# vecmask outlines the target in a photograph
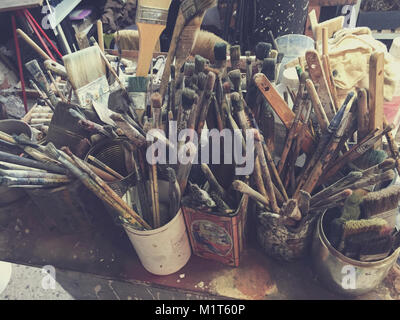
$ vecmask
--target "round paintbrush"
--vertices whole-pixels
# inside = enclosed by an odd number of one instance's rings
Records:
[[[266,75],[267,78],[272,82],[274,82],[276,79],[276,59],[272,58],[265,58],[263,61],[262,68],[261,72]]]
[[[223,42],[218,42],[220,43],[216,43],[214,47],[215,67],[219,69],[222,69],[226,67],[227,53],[227,44]]]
[[[241,74],[240,70],[236,69],[237,70],[233,70],[228,73],[229,80],[230,80],[233,86],[233,91],[237,92],[241,94]]]
[[[272,47],[273,46],[269,43],[264,42],[260,42],[256,45],[255,50],[255,55],[257,60],[262,61],[266,58],[270,57],[269,56],[269,53]]]
[[[206,63],[206,59],[199,55],[196,55],[195,58],[195,73],[199,74],[200,72],[204,72]]]
[[[204,91],[204,96],[203,100],[204,104],[202,108],[200,109],[199,110],[199,116],[197,129],[197,133],[200,135],[203,129],[207,116],[211,99],[213,92],[216,79],[216,75],[212,72],[208,72]]]
[[[241,50],[241,49],[240,45],[235,45],[230,47],[230,56],[231,68],[232,70],[236,69],[240,69]]]
[[[153,128],[160,129],[161,127],[161,113],[162,101],[162,97],[159,93],[155,92],[157,93],[153,93],[150,98],[151,104],[152,115],[153,123]]]

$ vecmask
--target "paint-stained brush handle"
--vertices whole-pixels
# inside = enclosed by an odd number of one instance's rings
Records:
[[[292,125],[295,118],[295,114],[288,106],[284,100],[264,74],[259,73],[254,76],[254,81],[260,92],[266,99],[283,123],[287,129],[290,129]],[[311,152],[314,144],[314,140],[312,135],[308,129],[307,129],[302,143],[302,147],[305,152]]]

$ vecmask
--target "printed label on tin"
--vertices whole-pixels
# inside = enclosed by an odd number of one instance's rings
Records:
[[[191,230],[192,236],[195,241],[197,246],[202,250],[215,254],[219,256],[226,256],[232,252],[233,246],[233,241],[231,237],[224,228],[210,221],[204,220],[195,220],[191,225]]]

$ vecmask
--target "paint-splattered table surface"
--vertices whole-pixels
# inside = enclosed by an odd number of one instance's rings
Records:
[[[206,260],[192,255],[187,265],[177,273],[167,276],[156,276],[149,273],[142,267],[125,233],[108,220],[107,215],[104,211],[104,221],[97,221],[97,226],[74,234],[61,234],[55,231],[51,231],[38,224],[36,208],[29,199],[0,209],[0,260],[26,265],[39,266],[52,265],[58,269],[88,274],[132,284],[138,284],[179,292],[192,293],[192,296],[200,295],[205,298],[256,299],[346,299],[327,290],[315,278],[308,262],[284,263],[269,258],[255,245],[249,245],[244,254],[239,268],[228,267],[216,262]],[[358,299],[400,299],[399,277],[393,269],[382,283],[376,290]]]

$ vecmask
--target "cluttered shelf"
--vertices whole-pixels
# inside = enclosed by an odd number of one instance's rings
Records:
[[[398,224],[400,153],[395,138],[399,122],[396,49],[389,53],[367,28],[345,29],[343,16],[319,23],[314,12],[310,12],[312,38],[296,33],[275,37],[272,31],[259,30],[270,42],[257,41],[253,51],[242,51],[250,44],[231,45],[218,36],[200,29],[205,11],[215,5],[214,0],[183,1],[171,38],[168,53],[159,53],[160,37],[165,31],[171,0],[164,0],[155,8],[144,1],[134,8],[137,30],[121,30],[104,38],[102,21],[96,22],[97,37],[82,33],[79,43],[80,50],[63,55],[40,38],[46,53],[22,30],[14,30],[39,55],[23,64],[40,99],[35,99],[34,107],[20,120],[10,119],[0,122],[0,201],[5,207],[0,212],[0,259],[39,266],[53,265],[58,268],[133,283],[225,298],[266,299],[336,298],[349,295],[363,298],[399,299],[397,261],[400,251],[400,233]],[[287,10],[302,12],[302,22],[307,14],[304,5],[289,3]],[[139,51],[125,51],[124,42],[138,44]],[[121,50],[106,50],[113,41]],[[24,10],[25,18],[34,26],[34,19]],[[52,49],[58,54],[51,58]]]
[[[146,271],[141,264],[124,232],[111,224],[107,220],[103,221],[94,228],[77,233],[65,234],[37,224],[33,216],[41,214],[30,200],[12,204],[1,209],[0,234],[0,260],[27,265],[41,267],[49,265],[61,270],[67,270],[79,272],[85,280],[85,274],[128,283],[144,284],[147,289],[158,288],[189,293],[198,294],[207,298],[252,299],[345,299],[347,297],[335,294],[324,288],[315,277],[310,265],[309,258],[293,263],[281,262],[262,254],[256,244],[250,243],[244,253],[240,268],[230,267],[214,261],[204,259],[193,255],[186,266],[177,272],[167,276],[157,276]],[[394,297],[396,293],[393,281],[396,274],[389,274],[388,278],[373,291],[358,299],[385,299],[390,296]],[[117,291],[117,296],[122,297],[126,294],[133,296],[133,291]]]

